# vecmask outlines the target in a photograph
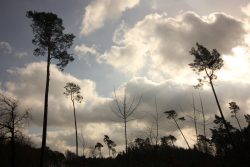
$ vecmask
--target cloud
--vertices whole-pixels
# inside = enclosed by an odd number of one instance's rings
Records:
[[[11,46],[8,42],[2,41],[0,43],[0,52],[4,53],[5,54],[11,54],[12,52],[12,47]]]
[[[98,56],[99,54],[95,48],[95,47],[94,45],[90,47],[89,47],[84,44],[80,44],[82,45],[76,45],[74,49],[74,50],[78,56],[82,56],[91,55]]]
[[[76,105],[76,111],[79,136],[81,130],[88,139],[90,148],[97,142],[102,140],[104,135],[109,135],[117,144],[120,152],[124,147],[123,128],[123,123],[111,111],[111,107],[115,108],[115,104],[112,100],[112,97],[100,97],[96,91],[95,84],[92,80],[81,80],[67,73],[63,73],[57,69],[55,65],[51,65],[51,74],[49,98],[48,133],[48,146],[52,148],[63,152],[67,149],[74,151],[75,140],[74,137],[74,128],[72,106],[71,101],[63,95],[65,82],[76,82],[81,88],[81,93],[84,98],[84,102]],[[133,116],[134,120],[128,123],[128,132],[129,140],[132,141],[137,137],[146,137],[149,133],[149,129],[154,121],[152,117],[155,111],[154,99],[157,98],[158,109],[161,116],[160,125],[160,136],[175,134],[178,139],[178,145],[186,147],[174,124],[163,116],[163,111],[170,109],[176,110],[180,116],[185,116],[187,120],[180,124],[189,140],[193,140],[195,132],[193,129],[193,121],[189,117],[193,114],[191,94],[194,92],[197,108],[200,108],[197,92],[192,89],[192,85],[188,83],[184,84],[177,84],[170,80],[159,83],[157,83],[147,78],[136,77],[120,86],[117,90],[117,98],[122,101],[123,92],[126,92],[128,99],[128,104],[132,102],[133,96],[137,100],[142,94],[142,102],[136,111]],[[40,147],[43,115],[43,106],[46,66],[46,62],[29,63],[26,67],[9,70],[9,72],[15,79],[4,84],[0,87],[19,99],[20,103],[23,108],[31,108],[32,120],[29,127],[30,131],[28,133],[34,141]],[[231,120],[234,125],[235,121],[230,118],[230,114],[228,110],[228,102],[232,101],[236,101],[239,105],[241,109],[239,117],[241,122],[244,122],[243,114],[250,110],[249,105],[250,101],[249,94],[249,84],[245,83],[240,83],[236,84],[231,82],[217,81],[215,86],[218,96],[227,119]],[[201,93],[203,100],[207,121],[209,124],[208,128],[213,126],[212,122],[214,115],[218,111],[212,93],[210,89],[204,89]],[[202,122],[201,117],[198,117],[198,122]]]
[[[46,62],[38,62],[29,64],[24,68],[20,68],[8,70],[8,72],[17,79],[17,82],[10,81],[6,83],[6,89],[17,97],[17,98],[22,99],[22,105],[32,108],[33,123],[39,126],[43,125],[42,124],[43,112],[43,105],[44,99],[43,99],[45,87],[46,66]],[[74,82],[81,87],[82,95],[85,101],[98,101],[98,96],[95,90],[95,83],[90,80],[81,80],[74,77],[69,74],[64,74],[57,69],[55,65],[51,65],[51,78],[50,82],[49,103],[49,118],[48,122],[49,126],[54,126],[69,125],[69,116],[71,119],[72,113],[71,114],[72,105],[70,100],[63,95],[64,89],[66,82]],[[82,109],[85,103],[77,104],[77,107]]]
[[[208,16],[200,16],[192,12],[185,12],[173,18],[169,17],[165,13],[161,14],[156,13],[145,16],[144,19],[138,22],[131,28],[121,25],[114,34],[114,45],[102,55],[102,61],[114,67],[114,68],[124,72],[129,72],[133,74],[145,69],[161,72],[166,76],[170,76],[172,77],[185,74],[188,68],[187,64],[192,61],[192,57],[189,54],[190,49],[198,42],[210,49],[216,48],[221,54],[231,53],[232,48],[243,43],[244,39],[245,31],[243,27],[244,23],[224,13],[213,13]]]
[[[19,58],[22,58],[29,55],[28,54],[27,52],[16,52],[14,55]]]
[[[110,20],[119,18],[123,12],[134,7],[139,4],[140,0],[130,0],[124,1],[108,0],[104,1],[100,0],[96,0],[92,2],[85,8],[85,12],[83,18],[82,24],[82,28],[80,34],[85,35],[87,35],[102,27],[104,24],[106,20]]]
[[[247,6],[241,7],[242,12],[248,16],[250,16],[250,3],[246,5]]]
[[[19,51],[13,48],[8,42],[2,41],[0,43],[0,54],[3,55],[12,55],[16,57],[21,58],[28,55],[28,54],[27,52]]]

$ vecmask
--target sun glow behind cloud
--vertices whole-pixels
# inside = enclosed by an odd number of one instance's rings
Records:
[[[218,77],[220,80],[236,82],[245,82],[250,83],[250,78],[248,77],[250,73],[249,62],[249,58],[248,56],[249,54],[246,48],[242,47],[236,47],[232,49],[233,54],[231,55],[223,55],[224,65],[223,69],[218,72]]]

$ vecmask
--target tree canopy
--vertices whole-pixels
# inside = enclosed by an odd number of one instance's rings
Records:
[[[34,55],[37,56],[44,56],[47,52],[51,52],[50,53],[51,58],[56,59],[59,61],[57,65],[61,70],[70,62],[74,60],[73,56],[72,55],[68,53],[67,48],[68,49],[72,46],[73,42],[73,39],[76,37],[72,34],[64,34],[63,31],[65,29],[62,24],[63,24],[63,22],[56,14],[43,12],[29,11],[26,14],[28,18],[32,19],[32,23],[31,26],[34,34],[34,38],[32,39],[32,43],[38,47],[34,49]]]

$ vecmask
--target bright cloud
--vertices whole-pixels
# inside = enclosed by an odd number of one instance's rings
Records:
[[[102,27],[103,27],[104,24],[106,20],[110,20],[119,18],[123,12],[134,7],[139,4],[140,0],[129,0],[125,1],[109,0],[104,0],[106,1],[100,0],[96,0],[92,2],[85,8],[85,12],[83,17],[81,34],[83,35],[87,35]]]
[[[250,79],[249,74],[250,68],[249,66],[250,62],[249,53],[249,49],[245,47],[241,47],[239,46],[232,49],[233,54],[231,55],[223,55],[224,65],[222,69],[218,73],[218,77],[220,80],[229,81],[235,82],[250,83]]]
[[[246,6],[241,8],[242,12],[248,16],[250,16],[250,3]]]
[[[45,87],[46,63],[44,62],[38,62],[29,64],[24,68],[20,68],[9,70],[9,73],[17,78],[17,82],[10,82],[12,81],[6,83],[6,89],[17,97],[17,98],[22,99],[22,105],[32,108],[33,123],[38,125],[42,125],[43,111],[43,99]],[[85,101],[91,102],[92,101],[98,101],[98,95],[95,89],[95,83],[90,80],[81,80],[74,77],[69,74],[65,74],[58,70],[55,65],[51,65],[51,78],[50,82],[49,103],[49,119],[48,124],[57,126],[62,125],[68,125],[68,120],[67,116],[71,118],[72,113],[68,111],[72,108],[69,98],[68,100],[63,94],[66,82],[73,82],[77,84],[81,87],[81,91]],[[78,109],[82,109],[86,104],[82,103],[77,105]]]
[[[243,42],[245,31],[243,27],[244,23],[224,13],[214,13],[207,16],[200,16],[192,12],[187,12],[177,16],[174,18],[168,17],[167,14],[160,14],[156,13],[145,16],[146,17],[131,28],[124,26],[120,26],[114,34],[114,45],[102,55],[103,61],[113,66],[114,68],[124,72],[136,73],[147,65],[152,72],[152,70],[165,73],[165,76],[170,76],[172,77],[182,75],[187,75],[191,72],[185,73],[188,68],[187,64],[192,61],[192,57],[189,54],[189,50],[195,45],[196,41],[210,49],[216,48],[220,53],[231,53],[231,49]]]
[[[74,82],[80,85],[82,94],[84,98],[84,102],[76,105],[76,110],[79,133],[82,131],[84,135],[88,137],[89,143],[88,147],[92,147],[97,142],[102,140],[104,135],[109,135],[117,144],[120,152],[124,147],[123,129],[122,121],[117,118],[111,111],[111,107],[115,105],[110,97],[100,97],[96,91],[95,84],[92,80],[81,80],[69,74],[63,73],[57,69],[55,65],[51,65],[51,77],[49,97],[48,134],[48,146],[63,152],[67,149],[74,151],[74,139],[73,134],[74,130],[72,106],[70,100],[63,95],[65,82]],[[159,111],[162,116],[160,123],[160,136],[171,134],[178,134],[177,130],[172,122],[163,116],[163,111],[170,109],[174,109],[182,116],[192,115],[191,95],[195,92],[190,84],[177,84],[171,81],[166,81],[157,83],[147,78],[134,78],[129,81],[118,88],[117,97],[122,100],[123,95],[121,92],[125,91],[128,98],[128,103],[131,103],[132,97],[139,98],[142,94],[142,102],[133,116],[134,120],[128,123],[128,135],[131,142],[137,137],[144,137],[148,135],[148,130],[154,121],[152,117],[155,109],[154,100],[156,96]],[[15,81],[11,81],[1,86],[6,91],[19,99],[22,106],[26,108],[31,108],[32,119],[31,124],[33,128],[36,127],[41,130],[43,117],[43,104],[44,86],[46,70],[46,62],[29,63],[26,67],[9,70],[9,73],[16,77]],[[243,114],[250,109],[246,102],[250,100],[248,96],[250,93],[248,84],[240,84],[236,85],[232,83],[219,81],[215,83],[221,86],[216,88],[227,119],[231,119],[228,111],[227,113],[228,104],[231,100],[236,101],[241,108],[242,114],[239,116],[241,121],[244,122]],[[217,110],[214,99],[210,89],[202,91],[206,116],[211,123]],[[192,130],[193,126],[193,121],[187,117],[187,121],[183,122],[181,125],[190,140],[195,137]],[[38,129],[33,132],[29,132],[31,137],[36,144],[40,147],[40,142],[41,134]],[[181,137],[177,135],[178,140],[177,145],[186,147]],[[197,103],[199,109],[197,96],[196,91],[195,95]],[[202,121],[200,117],[198,121]]]
[[[92,47],[85,46],[87,45],[84,44],[79,45],[75,46],[74,50],[78,56],[94,55],[96,56],[100,54],[96,51],[94,44]]]

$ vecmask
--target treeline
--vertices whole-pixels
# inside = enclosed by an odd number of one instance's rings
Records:
[[[66,166],[64,167],[83,166],[202,166],[248,166],[250,162],[250,115],[246,114],[245,119],[247,126],[243,128],[240,122],[238,122],[238,128],[234,127],[230,122],[226,121],[230,136],[228,136],[227,130],[221,117],[215,114],[214,127],[210,129],[211,133],[211,137],[206,137],[203,135],[198,135],[197,142],[193,148],[184,149],[176,146],[175,143],[177,140],[174,135],[158,136],[159,142],[156,137],[152,138],[150,134],[145,138],[137,138],[132,142],[128,143],[127,150],[119,153],[116,152],[116,143],[108,135],[104,135],[103,140],[96,143],[95,147],[90,152],[87,157],[83,156],[77,156],[77,154],[67,150],[64,154],[50,149],[46,146],[45,155],[46,166],[57,167]],[[0,140],[0,158],[1,156],[0,166],[12,166],[14,160],[15,166],[25,167],[32,166],[39,166],[41,150],[40,148],[35,148],[34,145],[30,139],[22,133],[22,129],[29,118],[29,112],[26,110],[21,112],[18,108],[18,101],[5,95],[0,94],[1,117],[0,122],[1,127]],[[229,102],[229,108],[236,121],[239,116],[239,106],[234,102]],[[180,117],[172,110],[166,112],[167,118],[176,120],[176,126],[178,120],[186,120],[182,117]],[[102,149],[107,149],[109,153],[107,158],[103,158]]]
[[[250,148],[250,129],[249,118],[245,119],[248,121],[248,126],[243,128],[242,131],[234,127],[228,122],[233,139],[237,147],[233,148],[230,140],[227,136],[225,130],[221,122],[221,117],[215,116],[214,122],[216,126],[211,130],[212,134],[211,138],[206,140],[201,139],[192,149],[186,149],[175,146],[176,138],[170,135],[161,137],[158,145],[151,142],[149,138],[136,138],[133,142],[129,143],[127,153],[123,152],[119,153],[116,157],[111,157],[105,158],[96,154],[92,157],[76,156],[76,154],[67,150],[65,154],[55,151],[53,151],[46,147],[45,153],[46,166],[55,167],[74,167],[83,166],[94,167],[98,166],[117,167],[124,167],[128,166],[135,167],[148,167],[154,166],[158,167],[173,166],[219,166],[233,167],[238,166],[248,166],[250,162],[250,156],[249,152]],[[29,138],[22,136],[17,136],[15,142],[15,149],[16,157],[15,159],[17,166],[24,167],[31,167],[39,165],[40,149],[34,147]],[[11,144],[10,140],[5,140],[1,139],[0,144],[0,158],[1,156],[0,166],[11,166]],[[205,148],[205,143],[209,144],[207,150]]]

